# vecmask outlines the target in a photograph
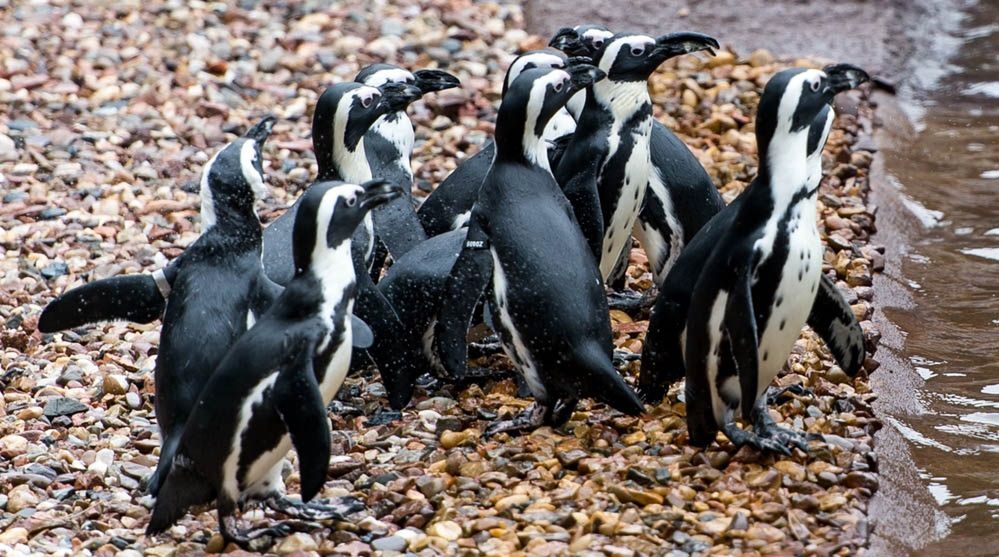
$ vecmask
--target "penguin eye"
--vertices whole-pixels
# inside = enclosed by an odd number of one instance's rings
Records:
[[[564,81],[559,81],[554,84],[553,88],[554,88],[555,92],[561,92],[563,88],[564,84]]]
[[[602,47],[604,43],[603,39],[596,39],[592,41],[592,45],[596,48],[598,49]]]
[[[816,80],[811,82],[810,83],[810,88],[812,92],[818,92],[820,87],[820,80]]]
[[[370,108],[373,102],[373,98],[372,96],[363,97],[361,103],[364,108]]]
[[[355,196],[351,196],[346,198],[345,204],[349,207],[353,207],[356,205],[357,201],[357,197]]]
[[[645,51],[645,50],[644,46],[640,47],[632,47],[631,52],[632,56],[641,56]]]

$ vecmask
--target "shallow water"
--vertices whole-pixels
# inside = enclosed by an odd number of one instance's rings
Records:
[[[914,128],[898,135],[883,152],[887,191],[878,196],[886,225],[877,239],[887,244],[895,265],[889,265],[882,283],[890,293],[880,301],[886,317],[898,328],[899,350],[886,349],[885,366],[880,373],[897,374],[914,385],[915,397],[890,405],[888,420],[907,439],[918,475],[945,516],[941,538],[915,551],[914,555],[999,555],[999,239],[999,1],[976,2],[955,2],[952,9],[942,9],[924,27],[931,30],[917,46],[898,97]]]

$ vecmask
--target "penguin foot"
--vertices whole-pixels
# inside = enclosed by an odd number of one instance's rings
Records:
[[[618,349],[614,349],[613,356],[613,364],[615,368],[621,368],[633,361],[639,360],[641,358],[641,354],[636,354],[626,350]]]
[[[780,388],[771,388],[767,394],[767,404],[777,404],[786,400],[792,395],[804,397],[813,397],[815,393],[811,390],[798,384],[791,384],[786,387]]]
[[[546,416],[550,410],[547,407],[535,401],[526,409],[510,420],[504,420],[495,422],[489,425],[485,430],[483,434],[483,438],[487,438],[502,432],[515,433],[523,433],[528,431],[532,431],[544,424]]]
[[[657,298],[652,288],[644,293],[628,289],[619,291],[610,291],[607,296],[609,309],[622,311],[630,315],[650,311]]]
[[[469,343],[468,352],[470,358],[479,358],[494,355],[502,352],[502,343],[498,336],[494,334],[482,339],[481,341]]]
[[[372,426],[384,425],[401,419],[402,415],[400,411],[394,410],[385,410],[383,409],[371,416],[367,421],[367,425]]]
[[[725,434],[737,447],[750,446],[762,452],[772,452],[788,456],[792,456],[792,448],[798,448],[807,453],[808,449],[807,442],[804,435],[778,426],[769,417],[764,407],[763,412],[757,412],[752,431],[740,429],[735,422],[734,410],[730,408],[725,413],[724,422],[721,429]]]
[[[277,496],[267,499],[266,504],[270,509],[295,519],[311,521],[334,520],[343,521],[347,515],[365,509],[364,504],[358,499],[354,497],[342,497],[335,500],[314,500],[307,503],[291,499],[285,496]]]
[[[818,440],[822,440],[821,435],[816,434],[807,434],[778,426],[771,421],[764,421],[765,425],[757,424],[754,428],[758,436],[771,440],[788,449],[788,455],[791,448],[797,448],[808,454],[808,441],[814,439],[816,435]]]
[[[220,531],[225,544],[234,543],[246,551],[262,552],[274,545],[277,538],[286,537],[293,531],[289,524],[283,522],[268,527],[260,528],[240,529],[237,525],[237,520],[235,516],[228,516],[220,521]]]

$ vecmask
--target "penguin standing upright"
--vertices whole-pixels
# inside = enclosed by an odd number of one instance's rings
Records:
[[[478,152],[461,162],[453,172],[425,199],[417,212],[421,222],[429,237],[467,226],[469,214],[495,155],[495,143],[489,140]],[[505,95],[510,85],[523,71],[535,68],[565,68],[569,62],[562,52],[554,49],[531,50],[515,58],[509,67],[504,79],[501,97]],[[545,129],[545,139],[551,143],[572,132],[575,127],[575,120],[563,106],[552,118]]]
[[[247,546],[263,535],[284,532],[267,529],[249,533],[235,529],[236,506],[249,499],[262,499],[291,516],[337,518],[357,508],[356,502],[341,502],[336,505],[297,504],[283,497],[282,462],[293,444],[299,456],[302,501],[309,502],[324,485],[330,454],[330,430],[326,407],[340,387],[348,371],[351,357],[351,316],[356,288],[351,240],[355,230],[369,210],[403,193],[398,187],[380,180],[359,186],[337,182],[323,182],[313,185],[302,197],[295,219],[293,251],[296,269],[294,278],[257,323],[230,349],[212,375],[185,426],[179,446],[160,457],[169,464],[166,477],[146,531],[152,535],[166,530],[192,506],[216,500],[222,538]]]
[[[495,133],[496,155],[471,215],[466,243],[448,281],[435,330],[435,340],[445,368],[457,374],[466,367],[466,331],[479,296],[489,287],[488,302],[505,351],[524,377],[536,399],[534,407],[511,421],[493,423],[486,434],[536,427],[542,423],[561,424],[568,420],[579,398],[591,396],[633,416],[642,412],[640,401],[611,364],[611,335],[607,304],[592,254],[579,229],[572,208],[547,169],[547,145],[542,136],[547,121],[579,90],[601,77],[603,72],[591,66],[575,65],[568,70],[536,69],[525,71],[515,80],[500,106]]]
[[[655,284],[660,285],[678,256],[702,226],[724,207],[724,202],[706,171],[688,147],[668,128],[658,120],[653,120],[650,142],[650,157],[652,166],[649,176],[649,184],[633,233],[646,253]],[[573,28],[562,29],[551,38],[550,45],[572,56],[595,56],[613,34],[603,25],[580,25]],[[618,289],[622,287],[630,250],[626,242],[617,265],[608,281]]]
[[[586,102],[575,131],[554,173],[572,204],[584,233],[599,263],[602,279],[608,280],[623,250],[630,245],[631,231],[643,203],[652,172],[650,144],[653,119],[647,83],[648,77],[666,59],[679,55],[718,47],[716,39],[697,33],[675,33],[654,39],[645,35],[619,34],[607,39],[594,54],[594,61],[608,76],[588,88]]]
[[[685,376],[682,342],[692,290],[704,263],[724,232],[729,229],[745,198],[740,194],[728,209],[719,213],[706,224],[687,246],[661,285],[658,297],[652,311],[643,351],[641,371],[639,378],[639,393],[646,402],[657,403],[664,397],[669,386]],[[823,275],[820,279],[815,301],[807,322],[824,341],[841,367],[852,377],[858,372],[865,358],[863,332],[849,305],[829,278]],[[822,177],[822,152],[835,116],[831,106],[822,107],[809,129],[807,151],[808,189],[818,188]]]
[[[783,365],[813,306],[820,281],[823,248],[818,235],[815,216],[817,187],[810,185],[811,173],[807,159],[810,127],[818,115],[838,92],[850,89],[869,79],[861,69],[843,64],[821,70],[791,69],[777,73],[766,85],[758,109],[756,127],[760,173],[742,195],[740,204],[728,206],[722,213],[733,212],[728,228],[721,230],[694,283],[684,335],[687,421],[691,444],[705,446],[714,440],[719,427],[734,443],[789,454],[791,447],[807,448],[805,435],[776,426],[767,411],[764,393]],[[753,424],[753,431],[743,430],[735,425],[736,411]]]
[[[210,374],[239,336],[244,333],[254,313],[262,313],[274,296],[274,285],[265,277],[261,264],[261,227],[253,204],[266,193],[260,151],[275,122],[268,116],[212,157],[202,172],[201,185],[203,233],[168,268],[171,278],[134,275],[99,281],[74,290],[51,302],[42,313],[39,328],[44,331],[61,330],[75,325],[77,318],[89,323],[106,317],[113,308],[133,304],[143,307],[154,307],[156,299],[166,305],[154,375],[156,391],[155,406],[163,453],[171,451],[179,441],[186,420]],[[149,491],[155,495],[164,476],[160,467],[147,482]],[[117,290],[123,284],[128,287]]]
[[[413,178],[411,160],[415,136],[413,127],[404,106],[397,110],[386,113],[374,122],[364,135],[364,149],[371,175],[398,184],[407,194],[372,211],[373,224],[378,238],[371,274],[376,283],[387,253],[391,253],[394,259],[401,257],[414,246],[426,239],[426,234],[416,214],[412,192]],[[388,83],[417,86],[423,95],[460,86],[458,78],[442,70],[424,69],[413,72],[391,64],[380,63],[366,66],[355,77],[355,81],[371,87],[381,87]]]

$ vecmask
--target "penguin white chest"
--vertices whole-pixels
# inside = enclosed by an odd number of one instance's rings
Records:
[[[523,376],[534,396],[540,400],[545,400],[547,392],[539,374],[536,364],[514,322],[510,313],[508,299],[509,285],[501,263],[495,249],[489,249],[494,263],[493,280],[493,288],[494,304],[492,308],[499,317],[498,326],[502,345],[505,353],[514,363]]]
[[[610,220],[606,225],[600,260],[601,277],[606,280],[614,268],[618,256],[628,243],[648,186],[651,163],[649,144],[649,137],[651,133],[651,119],[647,119],[629,132],[633,134],[633,145],[624,166],[623,181],[619,186],[617,202]],[[612,134],[608,159],[612,160],[620,147],[620,137]],[[600,187],[608,187],[602,183]]]
[[[805,203],[793,210],[788,224],[788,252],[783,264],[765,328],[761,331],[758,355],[759,376],[757,397],[761,396],[782,368],[811,311],[821,274],[823,248],[815,225],[814,204],[809,212],[809,204]]]

